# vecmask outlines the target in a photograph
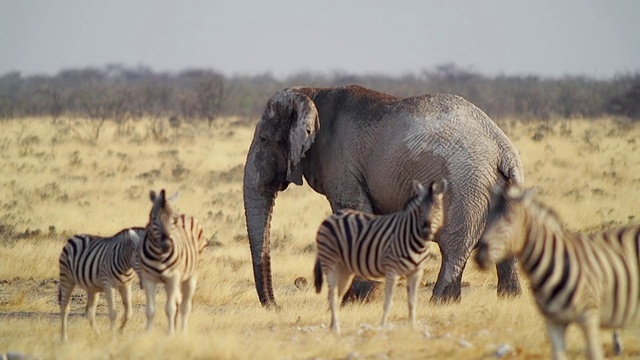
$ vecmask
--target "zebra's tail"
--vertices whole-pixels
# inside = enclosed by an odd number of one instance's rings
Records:
[[[323,277],[320,260],[318,257],[315,264],[314,273],[314,283],[316,291],[316,293],[320,293],[322,287]]]

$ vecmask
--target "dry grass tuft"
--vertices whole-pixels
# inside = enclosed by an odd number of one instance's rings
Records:
[[[319,358],[490,358],[506,343],[513,358],[548,358],[550,353],[542,319],[528,293],[514,300],[497,300],[495,272],[482,273],[470,262],[464,275],[463,299],[459,304],[436,306],[428,303],[431,287],[422,287],[419,302],[420,332],[409,329],[404,288],[396,292],[391,316],[392,330],[377,329],[382,313],[382,296],[370,302],[348,305],[340,312],[344,336],[338,338],[328,331],[329,314],[325,288],[320,296],[299,278],[312,279],[315,256],[314,237],[320,222],[331,212],[326,200],[307,187],[292,187],[278,197],[272,224],[274,289],[282,310],[278,312],[261,309],[255,291],[243,215],[241,185],[243,166],[254,127],[233,119],[217,122],[210,131],[205,124],[182,123],[180,128],[157,135],[159,123],[144,122],[132,123],[126,134],[117,135],[115,124],[106,123],[98,140],[93,139],[95,129],[89,121],[29,119],[0,122],[0,292],[0,352],[20,352],[46,358],[214,358],[218,359]],[[66,239],[73,233],[112,234],[125,227],[145,225],[150,207],[148,191],[166,188],[169,194],[181,191],[178,208],[202,221],[212,244],[204,255],[188,335],[166,336],[166,317],[160,309],[156,315],[156,331],[144,334],[144,294],[134,286],[134,317],[123,334],[109,334],[106,302],[101,299],[97,321],[103,335],[94,337],[83,314],[85,295],[76,290],[69,322],[69,343],[59,343],[59,309],[57,303],[58,257]],[[639,221],[640,179],[640,125],[605,119],[519,123],[510,120],[501,123],[520,151],[524,163],[528,185],[539,188],[542,200],[552,205],[572,229],[587,230]],[[622,332],[627,359],[640,357],[640,324]],[[576,327],[569,330],[569,357],[583,357],[584,341]],[[434,282],[440,265],[438,255],[428,264],[425,282]],[[602,334],[607,356],[613,355],[610,332]],[[157,309],[164,308],[162,292]]]

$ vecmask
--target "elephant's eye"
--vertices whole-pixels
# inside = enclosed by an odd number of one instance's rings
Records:
[[[263,144],[267,142],[267,138],[266,135],[259,135],[259,139],[262,144],[263,142]]]

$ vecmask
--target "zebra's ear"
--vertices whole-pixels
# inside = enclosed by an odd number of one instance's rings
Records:
[[[535,196],[538,190],[534,189],[523,189],[517,186],[510,186],[504,190],[505,196],[508,200],[512,200],[520,202],[530,202]]]
[[[444,194],[448,189],[448,183],[446,179],[441,179],[440,181],[436,181],[431,184],[431,191],[432,191],[434,195]]]
[[[176,192],[168,198],[168,200],[171,204],[175,204],[179,198],[180,196],[180,192]]]
[[[507,199],[516,200],[521,200],[524,194],[524,190],[519,187],[515,186],[506,186],[504,190],[504,194]]]
[[[413,190],[415,194],[416,195],[420,195],[424,193],[425,193],[425,191],[424,187],[419,181],[415,180],[413,180],[412,183]]]
[[[155,191],[151,190],[149,194],[150,199],[153,203],[154,201],[155,203],[156,195]]]
[[[536,195],[537,193],[537,189],[527,189],[524,193],[522,197],[522,201],[526,203],[531,203],[533,199]]]

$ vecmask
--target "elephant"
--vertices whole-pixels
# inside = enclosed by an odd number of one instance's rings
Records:
[[[399,210],[412,195],[412,180],[428,183],[445,178],[450,185],[445,201],[445,224],[436,240],[442,255],[441,265],[431,299],[435,303],[460,301],[462,276],[467,260],[484,230],[492,189],[513,185],[524,186],[524,170],[517,150],[500,128],[480,109],[460,96],[442,93],[403,98],[379,92],[357,85],[339,87],[292,87],[277,92],[270,98],[256,127],[244,166],[243,193],[244,207],[256,289],[261,304],[266,307],[276,307],[271,274],[270,225],[276,195],[291,183],[303,185],[303,177],[311,188],[327,198],[333,212],[345,208],[385,215]],[[496,265],[498,276],[498,295],[516,295],[521,293],[515,256]]]

